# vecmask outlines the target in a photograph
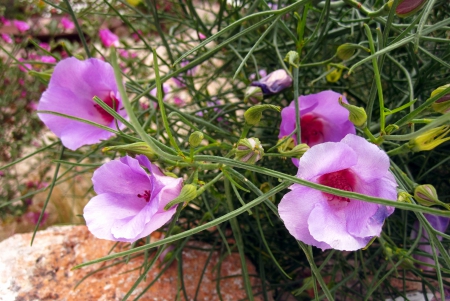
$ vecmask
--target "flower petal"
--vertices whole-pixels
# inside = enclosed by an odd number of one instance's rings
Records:
[[[145,207],[146,203],[142,199],[134,198],[124,199],[123,195],[120,195],[112,193],[105,193],[93,197],[84,208],[84,212],[83,215],[86,221],[86,224],[90,232],[94,234],[97,238],[112,240],[116,240],[112,234],[111,230],[116,219],[123,219],[135,216]]]
[[[94,189],[97,194],[112,193],[129,196],[145,202],[145,200],[139,199],[136,195],[142,193],[146,190],[151,190],[152,186],[149,177],[136,159],[127,156],[126,162],[122,162],[123,158],[120,161],[118,160],[111,161],[103,165],[95,171],[92,180],[94,185]]]
[[[321,175],[349,168],[355,165],[358,161],[357,156],[353,149],[346,145],[341,143],[328,142],[320,144],[314,146],[310,149],[300,158],[299,169],[297,175],[298,178],[309,180]]]
[[[315,240],[327,243],[331,248],[339,250],[353,251],[365,247],[372,237],[361,238],[352,236],[351,234],[347,232],[347,228],[345,214],[344,210],[333,210],[328,204],[316,203],[314,206],[308,219],[308,225],[310,233]]]
[[[291,186],[292,190],[283,197],[278,207],[279,214],[290,234],[299,240],[307,244],[315,245],[318,243],[310,234],[307,221],[315,204],[320,203],[325,201],[323,194],[319,191],[303,186],[295,184]],[[328,245],[325,249],[330,247]]]

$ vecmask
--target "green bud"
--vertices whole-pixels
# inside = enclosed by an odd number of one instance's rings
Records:
[[[299,55],[297,51],[289,51],[286,56],[285,55],[284,61],[287,62],[292,66],[298,68],[299,66]]]
[[[198,146],[199,146],[202,141],[204,137],[203,133],[199,131],[196,131],[192,133],[189,138],[189,142],[190,146],[194,148]]]
[[[343,60],[347,60],[349,59],[355,54],[356,50],[360,49],[366,51],[366,52],[370,52],[370,49],[367,48],[357,44],[346,43],[341,45],[337,48],[336,54],[339,59]]]
[[[422,205],[427,207],[435,205],[442,203],[438,198],[437,192],[433,186],[429,184],[426,184],[422,185],[417,185],[414,191],[414,197],[418,203]]]
[[[310,147],[306,144],[301,144],[294,146],[291,150],[287,151],[280,151],[279,149],[280,154],[287,157],[293,157],[298,158],[302,157],[305,152],[309,150]]]
[[[442,97],[433,103],[432,106],[433,110],[440,113],[444,114],[450,111],[450,94],[447,94]],[[432,92],[430,97],[432,97],[446,89],[450,87],[450,84],[447,84],[436,89]]]
[[[180,193],[178,197],[177,197],[166,205],[163,209],[168,210],[175,205],[181,203],[188,202],[196,198],[197,196],[197,186],[192,184],[187,184],[182,187],[182,188]]]
[[[149,145],[144,142],[136,142],[138,143],[133,143],[131,144],[114,146],[104,147],[101,152],[114,151],[124,151],[131,154],[142,154],[153,160],[157,158],[156,154]]]
[[[407,203],[411,203],[410,197],[411,198],[412,196],[410,194],[405,191],[401,191],[398,193],[397,200],[398,202]]]
[[[281,141],[286,140],[278,146],[278,149],[279,153],[282,153],[291,151],[295,146],[295,140],[291,137],[290,136],[287,140],[286,137],[282,137],[284,138],[279,139],[277,144],[279,144]]]
[[[342,97],[339,98],[339,103],[342,107],[346,108],[349,112],[349,119],[356,127],[360,128],[364,128],[366,127],[367,115],[364,109],[363,108],[354,106],[343,102]]]
[[[250,86],[248,87],[247,87],[244,98],[244,103],[247,103],[249,100],[252,104],[256,104],[262,101],[263,99],[263,93],[261,88],[256,86]]]
[[[247,124],[253,126],[258,124],[262,117],[262,112],[267,109],[271,109],[276,111],[280,113],[281,109],[279,106],[277,106],[265,104],[263,105],[256,105],[250,108],[244,113],[244,117]]]
[[[337,66],[335,66],[327,65],[327,70],[332,70],[326,76],[326,78],[327,82],[332,83],[334,83],[338,81],[341,77],[342,73],[344,69]]]
[[[429,130],[413,139],[409,141],[408,146],[415,152],[430,150],[447,141],[450,140],[450,137],[444,138],[450,131],[450,126],[444,125]]]
[[[238,141],[235,156],[235,160],[248,163],[253,164],[262,158],[264,154],[264,150],[258,138],[246,138]]]

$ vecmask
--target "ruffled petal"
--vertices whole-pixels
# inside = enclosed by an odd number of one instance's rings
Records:
[[[311,235],[316,241],[324,242],[334,249],[341,250],[352,251],[360,249],[366,246],[369,241],[370,241],[371,237],[363,238],[355,237],[348,233],[347,230],[346,220],[344,211],[340,210],[336,211],[331,209],[327,204],[317,203],[312,210],[308,220],[308,224]]]
[[[94,185],[94,189],[97,194],[108,193],[115,193],[132,197],[145,202],[145,200],[137,198],[137,194],[141,194],[146,190],[151,191],[152,187],[150,179],[143,168],[139,165],[138,161],[130,157],[124,159],[111,161],[103,165],[95,171],[92,180]],[[125,164],[122,160],[126,160]]]
[[[309,230],[307,221],[315,204],[320,203],[325,201],[323,194],[319,191],[300,185],[295,184],[291,186],[292,190],[283,197],[278,207],[279,214],[290,234],[299,240],[307,244],[316,245],[318,244],[317,240],[312,237]]]
[[[357,154],[348,146],[341,143],[327,142],[320,144],[314,146],[305,153],[301,158],[299,164],[299,169],[296,177],[303,179],[310,180],[324,174],[350,168],[358,162]]]
[[[108,139],[114,135],[114,133],[109,132],[91,125],[83,123],[78,123],[74,124],[69,122],[66,127],[63,128],[59,137],[63,145],[71,150],[75,150],[82,146],[87,145],[95,144]]]
[[[117,219],[125,219],[136,215],[145,207],[146,203],[142,199],[134,198],[125,198],[121,195],[110,193],[105,193],[93,197],[84,208],[84,212],[83,215],[86,221],[86,224],[90,232],[100,239],[116,240],[111,231],[113,225]]]
[[[385,152],[372,143],[368,143],[364,138],[354,135],[348,135],[341,141],[349,146],[356,152],[358,157],[358,161],[356,165],[352,167],[352,170],[362,179],[367,182],[370,182],[375,179],[378,179],[384,176],[388,170],[390,165],[389,158]]]

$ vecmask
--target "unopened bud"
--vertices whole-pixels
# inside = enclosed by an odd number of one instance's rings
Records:
[[[156,154],[150,146],[144,142],[138,142],[136,143],[132,143],[132,144],[113,146],[105,147],[101,150],[104,152],[111,151],[124,151],[130,154],[142,154],[153,160],[157,158]]]
[[[271,109],[276,111],[280,113],[281,109],[279,106],[277,106],[265,104],[263,105],[256,105],[250,108],[244,113],[244,117],[247,124],[252,126],[258,124],[262,117],[262,112],[267,109]]]
[[[285,55],[284,61],[287,62],[292,66],[298,68],[299,66],[299,55],[297,51],[289,51],[286,56]]]
[[[433,103],[432,106],[433,110],[440,113],[444,114],[450,111],[450,93],[445,95]],[[431,97],[432,97],[450,87],[450,84],[447,84],[436,89],[431,93]]]
[[[437,192],[433,186],[429,184],[425,184],[423,185],[419,185],[415,188],[414,193],[414,197],[418,203],[422,205],[427,207],[440,204],[441,202],[438,198]]]
[[[252,86],[260,87],[262,91],[265,96],[274,94],[278,93],[287,88],[292,86],[292,82],[293,82],[291,77],[284,69],[280,69],[273,72],[262,78],[258,81],[252,82],[251,85]]]
[[[450,131],[450,126],[446,125],[443,125],[427,131],[426,132],[411,140],[410,140],[408,144],[412,151],[416,152],[430,150],[447,141],[450,140],[450,137],[444,138]]]
[[[366,126],[367,116],[366,112],[363,108],[354,106],[344,102],[342,96],[339,99],[339,103],[342,107],[346,108],[349,112],[349,119],[355,126],[359,128],[363,128]]]
[[[173,206],[180,203],[188,202],[196,198],[197,196],[197,186],[192,184],[185,184],[182,188],[180,193],[178,197],[177,197],[166,205],[163,209],[168,210]]]
[[[346,43],[341,45],[337,48],[336,54],[339,59],[343,60],[347,60],[349,59],[355,54],[356,50],[360,49],[366,51],[366,52],[370,52],[370,49],[367,48],[357,44]]]
[[[298,158],[302,157],[304,153],[310,149],[310,147],[306,144],[302,144],[304,143],[297,145],[290,150],[288,151],[279,151],[283,156],[290,157]]]
[[[414,14],[418,11],[426,4],[428,0],[401,0],[396,8],[395,12],[398,17],[405,18]]]
[[[239,161],[248,163],[253,164],[262,158],[264,154],[264,150],[258,138],[246,138],[238,141],[235,155],[235,159]]]
[[[199,146],[202,141],[204,137],[204,135],[203,133],[199,131],[194,131],[189,137],[189,142],[190,146],[194,148],[198,146]]]
[[[282,137],[284,138],[279,139],[277,144],[281,143],[278,147],[278,151],[281,153],[291,151],[295,146],[295,140],[291,137],[290,137],[286,139],[286,136]]]
[[[247,103],[249,100],[252,104],[256,104],[262,101],[263,99],[263,93],[260,87],[252,86],[248,86],[250,87],[247,87],[244,98],[244,103]]]
[[[411,198],[412,196],[410,194],[405,191],[401,191],[398,193],[397,200],[398,202],[407,203],[411,203],[410,197]]]

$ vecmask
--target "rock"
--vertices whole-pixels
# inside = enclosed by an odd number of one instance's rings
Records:
[[[105,256],[116,243],[98,239],[91,235],[85,226],[65,226],[63,227],[53,227],[37,233],[33,246],[30,245],[32,234],[17,234],[0,243],[0,301],[68,300],[121,300],[129,290],[139,276],[141,266],[144,260],[143,255],[132,258],[127,264],[113,260],[100,263],[76,270],[70,270],[76,265]],[[196,300],[220,300],[217,291],[217,280],[220,276],[220,292],[222,300],[237,300],[246,299],[241,272],[240,256],[236,253],[221,256],[216,250],[208,261],[210,245],[199,242],[188,242],[182,252],[183,281],[188,300],[193,300],[199,287]],[[178,275],[178,262],[174,261],[171,265],[144,294],[139,300],[161,301],[166,300],[185,300]],[[161,272],[164,268],[158,261],[133,293],[128,300],[134,300]],[[260,281],[255,277],[256,273],[255,267],[247,261],[251,282],[255,294],[261,291]],[[86,278],[78,287],[74,288],[77,283],[90,273],[114,263],[118,263],[99,271]],[[129,248],[129,244],[119,243],[113,252],[123,251]],[[255,296],[255,300],[262,300],[261,296]],[[206,263],[206,272],[201,276]],[[219,269],[219,261],[223,261]],[[198,285],[201,277],[201,285]]]

